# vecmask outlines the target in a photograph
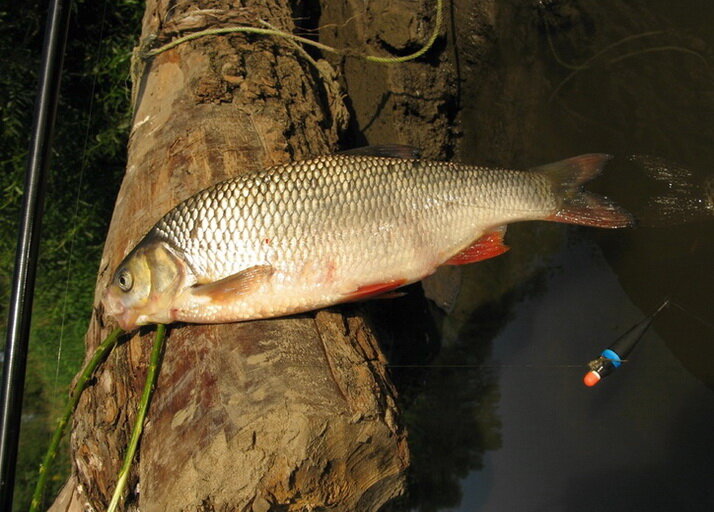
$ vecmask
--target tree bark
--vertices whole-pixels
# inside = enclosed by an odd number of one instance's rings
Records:
[[[376,329],[361,306],[350,306],[287,318],[222,325],[172,325],[156,392],[124,500],[125,510],[182,510],[299,511],[306,510],[373,511],[404,491],[409,453],[385,359],[377,343]],[[347,114],[329,63],[319,60],[319,72],[293,44],[283,39],[235,35],[206,37],[184,43],[151,59],[134,85],[136,105],[128,152],[128,164],[107,237],[95,293],[95,310],[85,339],[89,355],[113,326],[104,315],[99,301],[116,265],[159,218],[175,204],[211,184],[243,172],[335,150]],[[111,498],[146,372],[153,329],[144,328],[126,339],[98,372],[95,385],[85,391],[76,413],[71,443],[74,472],[51,510],[103,510]],[[294,31],[294,12],[286,0],[224,1],[148,0],[143,23],[142,40],[162,43],[194,30],[242,24],[259,27],[259,19],[285,31]],[[357,90],[376,76],[386,76],[381,94],[393,94],[396,82],[402,107],[374,113],[383,129],[375,134],[384,142],[426,142],[428,155],[441,154],[451,142],[451,132],[434,140],[434,127],[417,129],[407,122],[429,118],[443,127],[450,115],[407,103],[417,101],[407,88],[413,76],[424,74],[429,64],[413,63],[394,68],[372,66],[359,82],[360,66],[349,70],[347,86]],[[448,102],[448,72],[439,81],[421,82],[426,94],[440,92]],[[432,27],[421,22],[411,35],[424,41]],[[349,38],[333,36],[330,42],[340,46]],[[349,61],[335,61],[345,71]],[[398,128],[393,132],[386,131],[391,122]]]
[[[433,47],[424,58],[397,65],[385,65],[366,61],[362,59],[327,57],[340,72],[339,76],[344,82],[353,111],[350,136],[361,144],[382,144],[386,142],[398,142],[419,148],[424,158],[441,159],[453,155],[458,134],[456,119],[459,109],[457,68],[453,43],[454,35],[447,30],[452,13],[445,5],[440,35]],[[435,3],[410,0],[373,0],[366,2],[356,0],[326,1],[322,5],[320,37],[324,43],[340,47],[349,47],[353,52],[372,55],[406,55],[419,49],[429,37],[433,29],[435,18]]]

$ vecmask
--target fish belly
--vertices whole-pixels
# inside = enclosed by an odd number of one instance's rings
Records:
[[[365,299],[420,280],[431,274],[452,255],[482,235],[485,227],[469,222],[438,229],[418,223],[380,230],[378,225],[358,232],[350,230],[340,236],[332,234],[321,239],[312,236],[310,244],[281,252],[284,257],[256,257],[254,261],[267,261],[277,269],[269,280],[255,291],[224,302],[209,302],[191,297],[181,306],[182,314],[177,320],[192,322],[222,322],[266,318],[303,312],[345,302]]]

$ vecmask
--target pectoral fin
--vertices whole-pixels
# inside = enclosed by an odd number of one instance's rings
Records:
[[[192,290],[194,295],[203,296],[210,298],[212,302],[221,302],[232,299],[239,295],[245,294],[253,291],[257,289],[269,279],[274,273],[274,268],[269,265],[256,265],[214,282],[194,286]]]

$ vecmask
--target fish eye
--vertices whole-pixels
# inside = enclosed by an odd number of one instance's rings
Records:
[[[117,278],[117,282],[119,287],[122,291],[126,292],[130,291],[133,285],[133,278],[131,273],[126,269],[122,269]]]

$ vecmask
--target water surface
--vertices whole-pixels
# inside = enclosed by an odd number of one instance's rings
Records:
[[[714,217],[685,218],[679,223],[645,222],[636,228],[614,232],[536,223],[511,227],[505,240],[514,248],[500,259],[467,267],[460,300],[454,312],[444,320],[441,350],[428,369],[401,369],[399,375],[419,372],[423,395],[405,405],[416,465],[408,509],[463,511],[626,511],[714,510],[714,428]],[[714,4],[702,1],[583,1],[499,2],[496,51],[493,73],[465,79],[462,93],[464,137],[475,142],[463,145],[460,157],[465,161],[528,166],[591,151],[616,155],[594,187],[639,214],[656,187],[624,156],[634,153],[654,154],[690,167],[697,181],[714,176],[714,77],[709,69],[714,53]],[[586,364],[626,330],[652,312],[668,296],[677,304],[660,315],[627,364],[592,390],[582,384]]]

